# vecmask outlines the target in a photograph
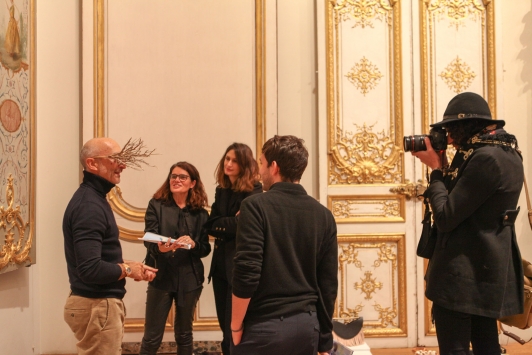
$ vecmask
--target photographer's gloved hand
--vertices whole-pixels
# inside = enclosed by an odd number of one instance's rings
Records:
[[[425,142],[427,149],[424,151],[412,152],[412,155],[418,158],[422,163],[426,165],[432,169],[441,169],[443,165],[442,159],[440,157],[439,153],[434,150],[431,143],[429,138],[425,136]],[[446,161],[446,155],[444,152],[442,155]]]

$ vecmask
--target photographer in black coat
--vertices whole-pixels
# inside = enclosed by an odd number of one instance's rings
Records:
[[[426,297],[433,302],[433,313],[441,355],[470,354],[469,347],[471,342],[475,355],[500,355],[497,325],[497,318],[523,312],[523,273],[520,253],[516,240],[513,224],[518,211],[516,207],[523,183],[523,165],[516,138],[503,129],[505,122],[501,120],[493,120],[487,102],[477,94],[466,92],[456,96],[449,102],[442,121],[431,126],[446,129],[448,142],[458,149],[450,167],[446,166],[445,151],[437,152],[432,149],[430,139],[424,138],[428,150],[411,153],[432,169],[430,183],[425,195],[429,200],[437,232],[437,243],[426,273]]]

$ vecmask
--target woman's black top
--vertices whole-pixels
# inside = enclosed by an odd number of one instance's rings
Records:
[[[208,255],[211,250],[207,232],[203,227],[208,218],[208,214],[205,209],[193,210],[188,206],[182,209],[178,207],[173,199],[167,203],[151,198],[145,216],[145,231],[176,239],[184,235],[188,235],[195,241],[195,247],[189,250],[185,249],[179,249],[174,252],[160,252],[157,243],[144,242],[147,249],[146,264],[158,268],[156,278],[149,283],[155,288],[170,292],[178,292],[178,302],[183,293],[202,287],[204,279],[204,266],[200,259]]]
[[[213,276],[223,278],[231,285],[233,265],[233,260],[235,253],[235,241],[238,219],[237,213],[240,209],[241,202],[247,197],[254,194],[262,193],[262,184],[258,181],[254,186],[253,190],[248,192],[236,192],[228,188],[216,187],[215,200],[212,206],[210,215],[205,227],[209,235],[215,237],[215,243],[209,278]]]

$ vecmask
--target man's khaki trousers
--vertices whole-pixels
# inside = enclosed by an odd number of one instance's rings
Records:
[[[97,298],[93,299],[74,295],[69,295],[64,308],[64,318],[66,322],[70,327],[78,341],[77,345],[78,355],[120,355],[124,329],[125,311],[124,303],[121,299],[113,298]]]

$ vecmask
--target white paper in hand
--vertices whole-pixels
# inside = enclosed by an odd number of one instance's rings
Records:
[[[141,238],[137,238],[140,240],[153,243],[157,243],[160,242],[165,243],[170,239],[170,243],[175,243],[177,239],[170,238],[149,232],[146,232],[144,236]],[[179,245],[183,245],[186,249],[190,249],[191,248],[191,244],[183,243],[178,243]]]

